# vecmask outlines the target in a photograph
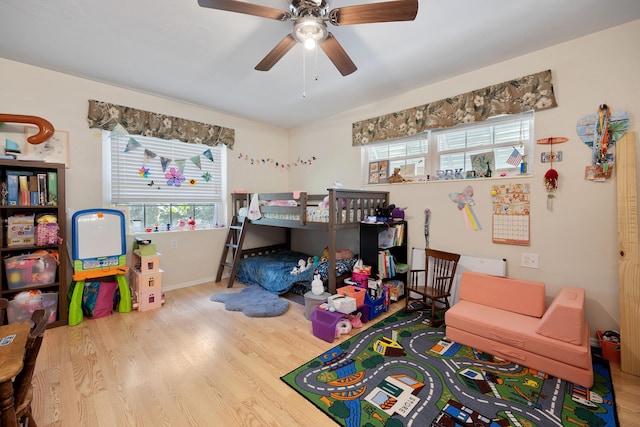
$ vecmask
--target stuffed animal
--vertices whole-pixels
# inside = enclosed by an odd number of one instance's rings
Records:
[[[324,292],[324,286],[319,274],[314,274],[314,278],[311,284],[311,290],[314,295],[322,295]]]
[[[302,259],[300,259],[297,265],[293,267],[292,271],[290,273],[291,275],[295,275],[299,274],[304,271],[308,268],[306,261]]]
[[[328,195],[324,197],[323,201],[319,203],[318,207],[321,209],[328,209],[329,207],[329,197]],[[333,184],[333,188],[336,189],[341,189],[344,187],[343,186],[340,182],[336,181]],[[343,201],[343,207],[345,207],[346,202]]]
[[[337,338],[342,334],[347,334],[352,330],[352,326],[348,319],[340,319],[336,325],[335,339],[336,338]]]
[[[400,172],[400,168],[394,168],[394,172],[393,173],[387,180],[388,183],[400,183],[404,181],[402,177],[399,173]]]
[[[358,311],[355,315],[351,314],[349,317],[350,322],[353,328],[360,328],[364,325],[363,324],[361,320],[362,313]]]

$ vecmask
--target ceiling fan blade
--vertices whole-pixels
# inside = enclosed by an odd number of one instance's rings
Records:
[[[234,0],[198,0],[199,6],[214,9],[240,13],[277,20],[282,21],[286,21],[291,18],[291,14],[288,12],[273,8]]]
[[[348,25],[370,23],[374,23],[404,21],[411,21],[415,19],[418,11],[418,0],[396,0],[394,1],[341,7],[331,10],[329,14],[329,19],[332,24],[337,25]]]
[[[349,75],[357,70],[357,68],[335,37],[330,32],[324,41],[320,42],[320,46],[325,53],[333,63],[343,76]]]
[[[288,34],[255,66],[255,69],[259,71],[268,71],[297,43],[291,34]]]

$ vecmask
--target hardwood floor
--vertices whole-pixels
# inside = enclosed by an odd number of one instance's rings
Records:
[[[304,306],[292,303],[286,315],[270,318],[249,318],[240,313],[225,311],[223,304],[209,301],[210,294],[228,291],[225,283],[200,285],[168,292],[164,308],[145,312],[117,313],[101,319],[87,320],[76,326],[64,326],[47,330],[34,375],[34,416],[40,427],[51,426],[109,426],[244,426],[333,426],[337,425],[278,378],[338,343],[327,343],[311,335],[311,323],[304,318]],[[621,427],[640,425],[640,378],[620,372],[619,365],[612,368]],[[401,308],[402,304],[393,304],[391,312]],[[237,284],[232,290],[240,290],[242,286]]]

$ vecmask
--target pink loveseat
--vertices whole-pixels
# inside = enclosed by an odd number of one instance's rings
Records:
[[[506,278],[467,271],[462,274],[459,290],[459,300],[445,313],[446,333],[447,339],[472,347],[510,361],[589,388],[593,385],[593,371],[591,355],[589,328],[584,315],[585,289],[565,286],[546,308],[545,283]]]

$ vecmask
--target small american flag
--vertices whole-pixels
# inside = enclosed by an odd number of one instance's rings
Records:
[[[507,158],[506,163],[507,163],[515,167],[516,167],[521,163],[522,157],[521,153],[515,148],[514,147],[513,151],[509,157]]]

